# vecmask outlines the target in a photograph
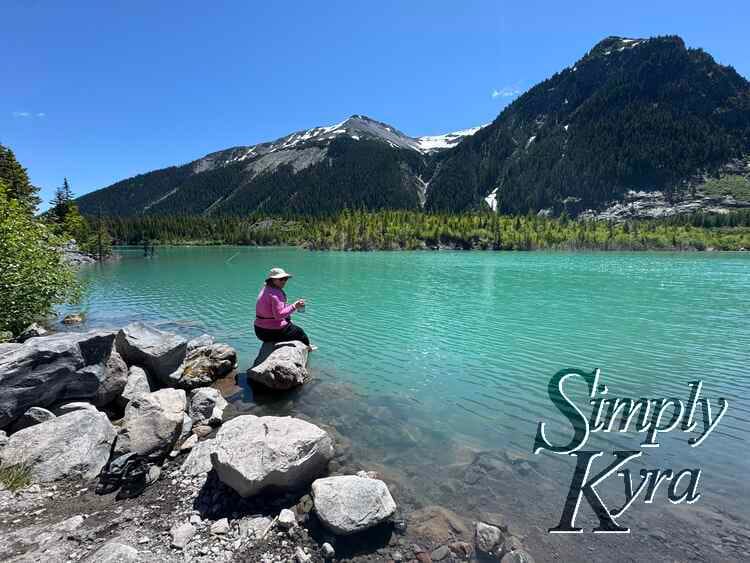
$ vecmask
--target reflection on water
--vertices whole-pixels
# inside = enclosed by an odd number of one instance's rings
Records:
[[[162,250],[153,260],[134,257],[83,271],[92,288],[85,306],[91,325],[118,325],[137,319],[159,323],[161,328],[191,336],[207,332],[239,349],[242,373],[258,348],[250,327],[255,297],[264,272],[277,264],[297,275],[287,289],[290,299],[305,297],[310,306],[296,319],[321,347],[312,357],[313,383],[280,399],[254,394],[241,375],[238,387],[228,380],[221,383],[237,412],[298,415],[326,426],[336,437],[338,454],[333,469],[378,469],[385,477],[406,514],[433,504],[448,507],[470,522],[483,513],[499,513],[519,530],[537,560],[740,560],[750,545],[746,476],[750,463],[740,452],[746,444],[750,403],[747,399],[750,331],[750,256],[734,254],[369,253],[313,253],[286,249],[202,248]],[[537,422],[548,421],[551,438],[569,437],[569,425],[548,401],[547,382],[561,367],[600,368],[613,397],[689,397],[688,381],[700,379],[713,403],[722,396],[731,406],[715,432],[699,448],[689,448],[685,433],[662,434],[660,447],[633,461],[631,470],[702,468],[701,499],[694,505],[671,505],[662,490],[652,505],[637,502],[619,521],[634,530],[627,536],[576,535],[554,536],[545,533],[559,521],[575,460],[569,456],[530,455]],[[593,434],[588,447],[605,451],[605,466],[613,449],[637,449],[643,435]],[[608,504],[621,505],[624,484],[619,476],[607,481],[601,491]],[[585,502],[576,523],[589,531],[596,523]],[[572,389],[576,402],[586,407],[585,389]]]

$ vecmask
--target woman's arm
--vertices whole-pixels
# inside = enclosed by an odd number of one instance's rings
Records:
[[[284,301],[277,295],[273,292],[270,292],[269,295],[272,313],[274,319],[284,319],[296,310],[295,304],[286,305]]]

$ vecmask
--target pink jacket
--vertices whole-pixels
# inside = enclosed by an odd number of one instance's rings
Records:
[[[264,286],[259,293],[256,303],[256,314],[255,325],[261,328],[275,330],[281,329],[288,325],[287,317],[296,311],[294,305],[287,305],[284,292],[279,289],[274,287]]]

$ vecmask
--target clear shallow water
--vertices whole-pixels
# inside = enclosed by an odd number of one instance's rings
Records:
[[[239,410],[301,414],[331,425],[352,445],[352,461],[379,465],[399,482],[401,495],[410,505],[444,504],[471,518],[480,510],[505,513],[519,523],[537,560],[593,557],[601,545],[662,554],[654,559],[688,559],[688,553],[711,560],[732,560],[737,546],[748,549],[748,462],[750,334],[750,254],[737,253],[555,253],[405,252],[345,253],[239,247],[160,249],[154,258],[143,258],[141,251],[121,251],[122,260],[81,270],[90,287],[84,305],[89,325],[120,325],[142,319],[188,335],[207,332],[238,349],[241,373],[248,367],[259,346],[252,332],[255,299],[267,269],[278,265],[295,274],[286,289],[290,300],[303,297],[309,302],[306,312],[294,316],[320,347],[311,362],[317,384],[287,400],[264,404],[246,387],[225,389]],[[480,451],[530,453],[538,421],[548,421],[552,437],[568,438],[570,429],[548,400],[547,383],[554,373],[565,367],[600,369],[613,397],[689,397],[688,381],[700,379],[715,411],[719,396],[729,401],[729,410],[713,433],[699,448],[689,448],[685,432],[662,434],[660,448],[646,451],[632,468],[701,468],[701,500],[690,507],[669,504],[662,492],[651,506],[637,503],[619,521],[635,528],[629,539],[548,536],[546,529],[557,524],[575,459],[547,454],[528,458],[534,469],[488,482],[492,489],[483,500],[472,498],[463,472],[453,469],[473,462]],[[594,450],[637,449],[643,435],[594,434],[588,445]],[[700,525],[713,539],[697,547],[690,542]],[[654,529],[662,529],[668,540],[644,541]],[[607,491],[622,496],[622,480],[606,485]],[[582,384],[573,394],[588,415]],[[719,537],[734,522],[729,539]],[[587,527],[583,507],[579,525]],[[663,515],[679,516],[677,525]]]

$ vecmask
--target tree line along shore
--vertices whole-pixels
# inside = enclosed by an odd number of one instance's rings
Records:
[[[347,210],[328,216],[270,216],[258,214],[243,216],[160,216],[108,217],[101,219],[113,243],[123,245],[220,245],[299,246],[314,250],[407,250],[430,249],[533,250],[714,250],[733,251],[750,249],[750,210],[744,209],[724,214],[695,213],[660,219],[641,219],[618,222],[587,219],[577,220],[564,215],[557,217],[530,215],[505,216],[489,212],[447,214],[400,210],[369,211]]]

